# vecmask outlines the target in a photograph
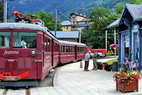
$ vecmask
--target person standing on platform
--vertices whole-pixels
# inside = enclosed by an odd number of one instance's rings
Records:
[[[96,59],[97,55],[95,53],[92,58],[93,58],[93,69],[91,70],[97,70],[98,68],[97,61],[97,57]]]
[[[89,65],[89,61],[91,57],[91,51],[89,49],[88,51],[85,55],[85,62],[84,71],[90,71],[88,69]]]

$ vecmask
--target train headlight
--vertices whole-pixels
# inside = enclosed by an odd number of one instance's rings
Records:
[[[32,56],[35,56],[36,55],[36,51],[34,50],[32,50],[31,53]]]

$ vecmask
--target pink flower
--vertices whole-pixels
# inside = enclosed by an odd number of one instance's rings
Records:
[[[118,45],[116,44],[112,44],[108,47],[111,49],[117,49],[118,47]]]

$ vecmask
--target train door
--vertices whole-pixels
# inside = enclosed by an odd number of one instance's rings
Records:
[[[53,58],[52,56],[53,60],[53,64],[52,62],[53,65],[51,66],[56,67],[59,62],[59,43],[55,40],[53,40]]]

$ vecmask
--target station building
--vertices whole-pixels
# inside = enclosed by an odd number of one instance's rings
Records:
[[[124,64],[126,60],[127,57],[128,61],[137,63],[139,67],[139,69],[142,69],[142,4],[126,4],[125,8],[124,9],[120,18],[119,18],[115,21],[106,27],[109,29],[110,28],[115,28],[113,29],[117,30],[118,34],[119,44],[118,42],[119,46],[119,62],[120,64]]]

